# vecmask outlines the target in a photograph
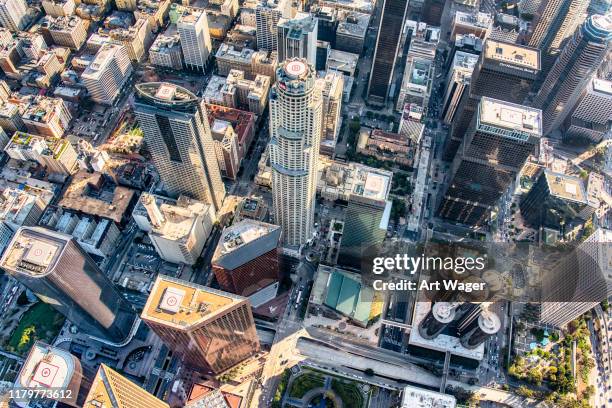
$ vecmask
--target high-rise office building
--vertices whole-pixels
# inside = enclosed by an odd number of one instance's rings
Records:
[[[278,23],[277,31],[278,35],[277,52],[278,50],[278,61],[282,63],[285,59],[298,58],[306,59],[309,64],[316,65],[317,25],[318,21],[312,14],[304,13],[298,13],[294,18],[290,19],[281,18]]]
[[[565,46],[544,81],[534,101],[534,106],[543,110],[544,124],[544,136],[559,128],[571,110],[593,74],[601,64],[610,49],[610,41],[612,37],[612,13],[605,16],[601,15],[590,16],[575,33]]]
[[[341,110],[343,93],[344,79],[344,75],[337,71],[327,71],[324,77],[317,80],[318,85],[321,86],[323,99],[322,114],[322,122],[321,145],[320,147],[321,153],[332,155],[334,151],[337,138],[340,130],[341,120]]]
[[[549,0],[541,2],[538,9],[535,14],[536,18],[532,25],[533,29],[529,38],[528,45],[532,47],[537,48],[541,51],[542,65],[542,72],[545,76],[552,66],[566,42],[573,34],[579,25],[583,23],[586,15],[586,11],[590,1],[588,0]]]
[[[102,46],[96,54],[94,60],[90,63],[81,76],[81,80],[85,86],[91,98],[94,102],[106,105],[112,105],[124,85],[128,80],[132,72],[133,68],[126,49],[123,45],[109,43]]]
[[[552,230],[557,230],[561,235],[565,235],[565,230],[573,230],[577,225],[581,225],[592,216],[596,209],[595,205],[590,205],[583,181],[578,177],[553,172],[545,168],[529,192],[522,197],[520,204],[521,214],[526,224],[537,229],[542,227]]]
[[[225,195],[225,191],[216,157],[205,106],[194,94],[182,87],[168,83],[143,83],[136,86],[135,112],[143,131],[151,155],[165,189],[172,196],[177,197],[182,194],[213,205],[216,213],[221,207]]]
[[[166,276],[159,275],[156,280],[142,313],[141,317],[172,351],[182,359],[185,364],[208,373],[219,373],[228,369],[248,358],[259,350],[259,342],[251,309],[250,303],[247,298]]]
[[[452,159],[471,122],[481,97],[485,96],[508,102],[521,104],[528,94],[540,71],[540,65],[539,50],[532,48],[498,41],[490,39],[484,43],[484,47],[477,63],[473,70],[470,81],[469,92],[463,92],[461,99],[453,120],[449,139],[445,147],[444,157],[447,161]]]
[[[378,29],[378,34],[370,76],[368,85],[367,98],[370,102],[378,104],[385,104],[389,93],[389,89],[392,81],[398,53],[401,41],[403,24],[406,17],[406,13],[408,4],[408,0],[384,0],[383,8]]]
[[[88,395],[81,408],[169,408],[168,404],[160,400],[133,382],[109,367],[105,364],[101,364],[95,377]]]
[[[212,49],[212,45],[208,25],[207,16],[205,10],[186,8],[184,13],[179,18],[177,22],[177,27],[180,37],[180,42],[184,59],[184,64],[186,68],[203,72],[207,64]]]
[[[542,290],[543,295],[541,307],[540,320],[544,323],[559,327],[563,326],[587,312],[612,295],[612,230],[599,228],[570,254],[564,256],[549,274],[549,279],[544,280]]]
[[[451,66],[449,70],[446,82],[447,84],[443,98],[441,115],[445,124],[449,125],[453,123],[453,119],[465,92],[469,92],[469,87],[473,71],[478,59],[478,55],[460,51],[456,52]]]
[[[339,262],[344,265],[358,267],[361,260],[362,250],[382,243],[386,235],[391,211],[391,203],[388,199],[393,174],[389,171],[370,168],[362,168],[353,176],[355,181],[348,201],[343,232],[340,249]]]
[[[578,138],[595,143],[600,142],[609,130],[612,116],[612,81],[594,78],[589,83],[567,117],[563,126],[565,131],[564,138]]]
[[[222,289],[226,291],[244,296],[249,296],[259,289],[279,280],[280,276],[278,249],[281,237],[281,230],[279,226],[249,219],[245,219],[225,228],[223,232],[211,261],[213,271]]]
[[[12,31],[19,31],[24,29],[26,23],[27,5],[25,0],[0,0],[0,25]]]
[[[257,47],[259,50],[276,51],[278,46],[278,26],[280,18],[292,18],[295,14],[292,8],[292,4],[290,0],[260,0],[255,9]]]
[[[84,394],[89,387],[91,378],[85,376],[79,359],[65,350],[50,346],[37,340],[32,346],[15,382],[15,388],[32,390],[54,388],[68,391],[62,394],[58,393],[57,401],[62,402],[63,406],[82,407]],[[27,399],[16,399],[15,404],[20,407],[29,407],[33,400]]]
[[[316,87],[316,73],[313,66],[308,65],[305,60],[293,59],[284,62],[277,70],[277,80],[270,94],[270,158],[272,173],[272,186],[275,223],[281,226],[284,243],[291,246],[299,246],[311,238],[313,234],[317,171],[322,117],[322,97],[320,87]]]
[[[480,225],[485,224],[490,214],[503,194],[521,169],[528,157],[532,153],[542,134],[541,110],[486,97],[482,97],[467,133],[460,146],[451,166],[450,179],[438,210],[439,216],[461,223],[471,225]]]
[[[42,300],[49,304],[84,332],[97,338],[115,343],[122,343],[128,339],[136,323],[137,317],[128,301],[120,294],[106,275],[78,244],[74,240],[72,236],[38,227],[21,227],[16,233],[0,261],[0,266],[8,273],[26,286]]]

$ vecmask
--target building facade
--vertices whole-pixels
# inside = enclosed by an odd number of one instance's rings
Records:
[[[310,239],[313,233],[318,154],[321,135],[322,105],[321,89],[316,86],[316,74],[313,67],[304,60],[286,60],[277,70],[277,80],[270,94],[270,159],[272,170],[272,186],[275,223],[281,226],[284,243],[291,246],[300,246]]]
[[[559,128],[576,102],[592,75],[603,61],[605,55],[610,49],[610,41],[612,37],[612,15],[608,14],[607,16],[597,15],[589,17],[568,41],[555,63],[552,67],[534,100],[534,106],[542,109],[544,117],[544,134],[548,135],[552,131]]]
[[[243,297],[159,274],[142,313],[141,317],[172,351],[186,364],[209,374],[217,374],[230,368],[250,357],[259,351],[259,341],[249,301]]]
[[[226,291],[244,296],[249,296],[258,290],[280,279],[279,257],[277,253],[281,237],[281,227],[250,219],[244,219],[224,229],[211,262],[213,271],[222,289]]]
[[[207,115],[204,105],[197,97],[186,89],[169,83],[143,83],[136,86],[135,112],[141,126],[155,165],[159,173],[165,188],[171,196],[186,195],[190,197],[213,205],[216,213],[221,207],[225,194],[225,190],[216,158]]]
[[[406,17],[408,2],[407,0],[384,0],[380,21],[375,51],[368,85],[367,98],[370,102],[378,104],[385,104],[389,93],[389,89],[392,81],[398,52],[401,41],[403,24]]]
[[[12,276],[25,285],[41,299],[62,314],[79,329],[96,338],[114,343],[121,343],[129,339],[138,318],[128,301],[124,299],[107,276],[74,240],[68,235],[38,227],[21,227],[16,233],[0,261],[0,266]]]
[[[542,123],[541,110],[486,97],[482,97],[469,129],[459,148],[451,166],[449,181],[438,209],[439,216],[459,223],[475,226],[486,224],[491,212],[496,206],[500,198],[520,171],[542,136]]]

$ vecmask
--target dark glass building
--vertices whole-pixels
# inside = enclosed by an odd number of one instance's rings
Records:
[[[85,333],[100,339],[114,343],[122,343],[128,339],[138,317],[131,305],[117,290],[114,285],[84,250],[68,235],[40,227],[22,227],[16,233],[0,262],[1,267],[37,295],[40,299],[54,308]]]
[[[387,99],[396,63],[397,55],[401,41],[403,24],[405,20],[408,3],[408,0],[385,0],[378,30],[377,40],[371,72],[368,86],[367,97],[369,102],[377,104],[385,104]]]
[[[484,97],[482,97],[469,129],[458,150],[450,168],[450,180],[438,208],[438,215],[458,223],[476,226],[485,224],[500,198],[520,171],[528,157],[533,151],[541,136],[542,127],[540,110],[520,105]]]

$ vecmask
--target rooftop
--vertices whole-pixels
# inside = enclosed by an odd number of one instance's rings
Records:
[[[189,282],[162,275],[158,275],[142,313],[141,317],[146,320],[180,329],[185,329],[204,322],[219,313],[237,304],[246,300],[246,298]]]
[[[608,95],[612,95],[612,81],[605,80],[603,79],[595,78],[592,83],[593,89],[596,91],[607,94]]]
[[[550,191],[551,195],[567,200],[583,203],[586,203],[587,197],[583,182],[580,178],[564,174],[553,172],[549,170],[545,170],[544,173],[548,187]]]
[[[518,66],[535,70],[540,70],[540,59],[538,50],[533,48],[514,44],[497,41],[490,39],[485,42],[484,51],[485,58],[503,63],[509,63]]]
[[[150,200],[150,205],[154,205],[163,218],[163,220],[156,220],[151,217],[152,233],[170,240],[177,241],[185,241],[190,238],[192,229],[195,227],[200,217],[210,212],[210,205],[181,196],[177,201],[176,205],[165,202],[158,206],[156,202],[155,197],[144,192],[141,196],[141,201],[146,202]]]
[[[89,173],[85,170],[81,170],[74,175],[62,198],[59,203],[60,206],[77,211],[110,219],[118,223],[122,221],[124,215],[134,196],[134,191],[128,188],[117,185],[105,175],[97,172]]]
[[[278,27],[282,27],[289,30],[288,38],[300,39],[305,33],[313,32],[316,28],[317,23],[317,19],[311,14],[302,12],[298,12],[292,19],[281,18],[278,23]]]
[[[412,386],[406,386],[403,391],[402,402],[401,408],[454,408],[456,405],[456,400],[454,396],[444,394]]]
[[[88,66],[83,73],[81,77],[82,78],[99,79],[102,74],[106,69],[116,55],[124,46],[119,44],[105,43],[101,47],[96,54],[94,59]]]
[[[44,197],[31,191],[10,187],[3,190],[0,196],[0,219],[10,225],[19,226],[23,225],[30,212],[37,203],[38,200],[45,205],[49,203],[45,201],[42,201]]]
[[[212,259],[211,263],[222,267],[231,270],[247,262],[276,248],[279,242],[281,234],[281,229],[279,226],[250,219],[244,219],[224,229]]]
[[[21,227],[16,233],[6,250],[0,262],[1,266],[6,269],[34,276],[40,276],[45,275],[53,269],[67,243],[73,238],[69,235],[48,230],[41,227]]]
[[[47,388],[66,389],[68,386],[76,369],[80,370],[80,367],[75,367],[75,361],[79,361],[71,354],[65,350],[52,347],[44,343],[37,341],[31,348],[27,358],[20,371],[16,383],[16,387],[33,388]]]
[[[483,97],[479,106],[479,126],[487,125],[508,130],[513,130],[538,136],[542,135],[542,114],[541,110],[526,106],[485,97]]]
[[[460,23],[464,25],[470,25],[476,27],[487,28],[492,25],[493,20],[490,14],[482,12],[468,13],[460,11],[456,11],[454,19],[456,23]]]

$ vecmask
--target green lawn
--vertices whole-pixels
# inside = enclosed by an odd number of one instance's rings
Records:
[[[28,351],[32,344],[37,340],[41,340],[46,342],[50,342],[56,337],[64,322],[64,317],[47,304],[42,302],[38,302],[32,306],[22,317],[16,329],[13,333],[9,341],[8,346],[9,350],[13,351],[19,354],[23,354]]]
[[[323,387],[324,383],[324,379],[316,373],[306,372],[295,379],[292,384],[289,396],[291,397],[300,399],[309,391],[316,388]]]
[[[331,388],[342,400],[345,406],[353,408],[358,408],[362,407],[364,402],[362,394],[355,383],[351,381],[347,382],[342,381],[337,379],[333,379],[331,384]]]

